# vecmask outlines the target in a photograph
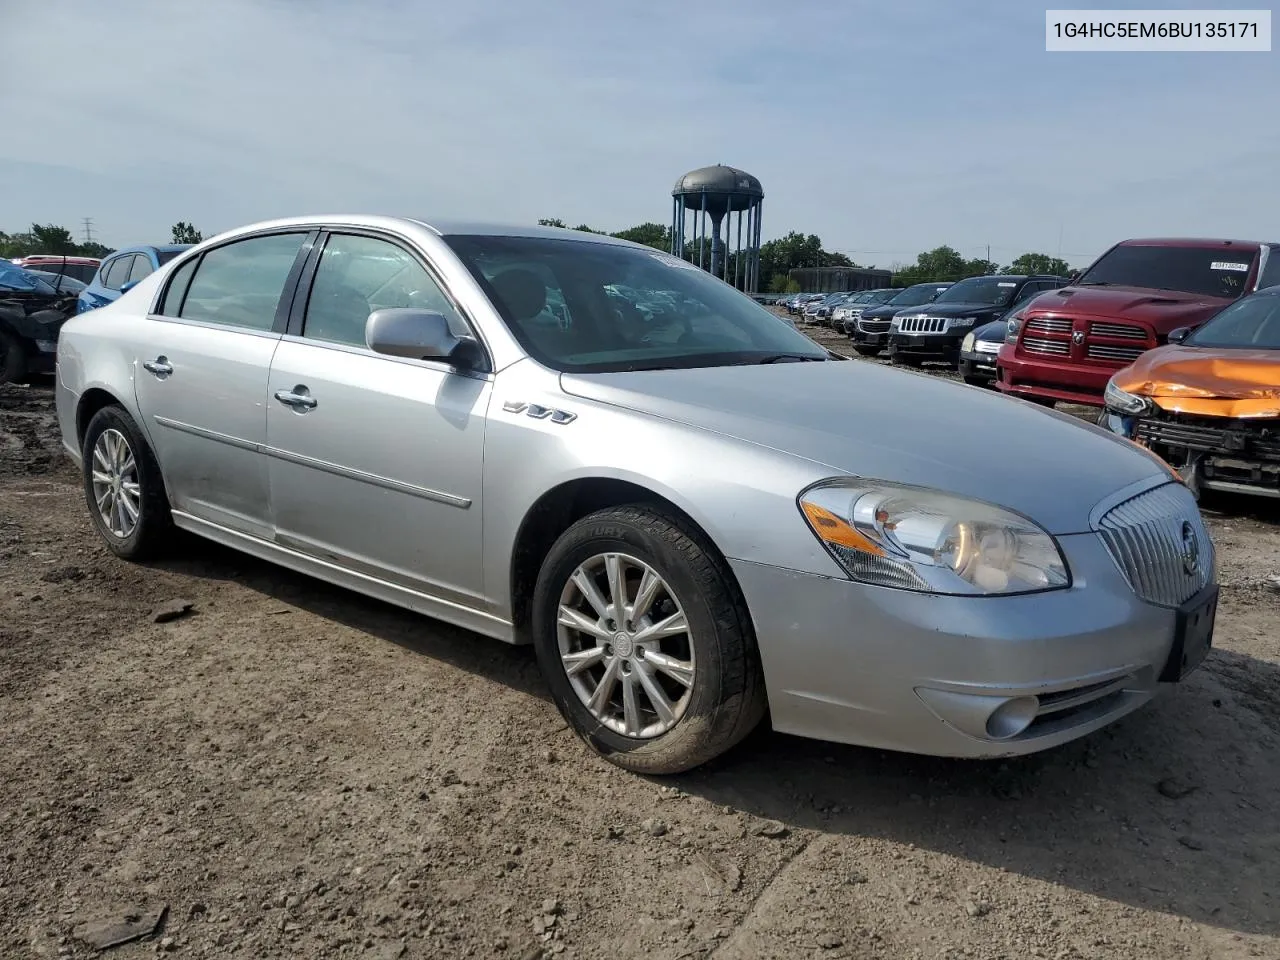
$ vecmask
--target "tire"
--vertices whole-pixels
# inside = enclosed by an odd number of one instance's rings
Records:
[[[20,382],[25,379],[27,372],[27,360],[25,348],[17,338],[4,329],[0,329],[0,384],[12,382]]]
[[[962,375],[963,382],[969,385],[979,387],[988,387],[993,381],[989,378],[972,375]]]
[[[853,350],[861,356],[866,357],[876,357],[881,351],[879,347],[862,344],[854,344]]]
[[[161,472],[150,448],[134,421],[121,407],[113,405],[99,410],[93,417],[85,430],[82,452],[83,487],[90,516],[99,535],[116,556],[133,561],[140,561],[156,556],[172,543],[175,532]],[[113,513],[110,525],[98,503],[104,492],[99,481],[104,474],[111,475],[112,444],[118,450],[121,441],[126,446],[115,462],[126,464],[118,475],[121,482],[114,490],[116,501],[136,505],[137,516],[131,528],[127,526],[128,507],[122,507],[123,513]],[[137,493],[130,497],[130,483]],[[131,458],[132,470],[127,467]]]
[[[903,355],[899,353],[895,353],[890,356],[891,364],[896,365],[917,368],[921,366],[921,361],[913,357]]]
[[[725,562],[702,533],[675,516],[644,504],[605,509],[576,522],[556,541],[544,561],[536,584],[533,605],[533,636],[538,662],[561,714],[594,751],[620,767],[640,774],[669,775],[692,769],[727,751],[755,728],[767,709],[764,682],[749,612]],[[590,614],[583,619],[596,630],[609,625],[609,580],[606,556],[624,555],[624,591],[628,601],[635,601],[647,570],[664,584],[652,599],[652,608],[628,634],[625,621],[611,638],[558,624],[562,604]],[[653,643],[643,643],[640,631],[682,612],[689,629]],[[572,578],[584,569],[604,599],[603,617]],[[617,671],[603,709],[594,714],[585,701],[612,671]],[[690,685],[686,687],[648,657],[660,655],[689,669]],[[646,690],[646,683],[658,683],[675,720],[663,717]],[[561,654],[563,649],[591,663],[571,680]],[[632,713],[626,711],[626,686],[635,690]]]

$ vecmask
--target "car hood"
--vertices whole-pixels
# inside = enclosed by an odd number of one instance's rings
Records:
[[[902,316],[959,317],[971,316],[983,314],[1002,313],[1008,309],[1009,305],[995,305],[987,303],[954,302],[948,303],[939,303],[935,302],[917,307],[903,308],[896,312]]]
[[[1003,318],[978,326],[974,331],[975,340],[986,341],[1005,341],[1008,330],[1008,321]]]
[[[1026,316],[1046,314],[1055,315],[1065,314],[1105,318],[1122,318],[1145,323],[1164,332],[1186,325],[1197,325],[1232,301],[1228,299],[1195,295],[1172,291],[1117,286],[1113,287],[1065,287],[1042,294],[1026,310]]]
[[[868,363],[831,361],[561,376],[562,389],[569,395],[613,405],[764,446],[824,465],[831,475],[853,475],[925,486],[1003,505],[1031,517],[1054,534],[1088,531],[1090,511],[1101,499],[1133,483],[1166,473],[1157,460],[1127,441],[1077,419],[989,391]]]
[[[1115,384],[1127,392],[1152,398],[1158,406],[1171,411],[1207,416],[1280,418],[1280,350],[1219,349],[1169,345],[1146,352],[1131,365],[1115,375]]]

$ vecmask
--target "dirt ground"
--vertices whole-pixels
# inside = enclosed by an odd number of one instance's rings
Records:
[[[1162,701],[1083,742],[1018,762],[948,762],[810,742],[762,731],[713,766],[663,782],[629,775],[586,753],[551,706],[529,649],[507,647],[194,540],[173,559],[141,567],[113,559],[93,536],[76,476],[58,448],[50,384],[0,389],[0,957],[88,956],[104,922],[133,920],[155,936],[108,950],[110,957],[462,957],[737,960],[752,958],[1280,958],[1280,588],[1280,509],[1263,502],[1218,498],[1203,504],[1221,554],[1224,593],[1214,651],[1201,670]],[[156,609],[179,599],[194,606],[173,622],[153,623]]]

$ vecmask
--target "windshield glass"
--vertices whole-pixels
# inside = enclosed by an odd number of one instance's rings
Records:
[[[55,289],[42,279],[29,271],[23,269],[8,261],[0,260],[0,288],[17,291],[37,293],[47,295],[56,295]]]
[[[1200,327],[1183,342],[1188,345],[1211,348],[1280,349],[1280,295],[1268,293],[1249,297],[1224,309]]]
[[[1257,251],[1234,249],[1218,245],[1207,247],[1169,247],[1142,245],[1123,245],[1115,248],[1106,254],[1077,281],[1077,285],[1119,285],[1180,292],[1196,295],[1234,299],[1242,294]]]
[[[957,282],[948,288],[932,302],[939,303],[971,303],[998,306],[1009,304],[1018,286],[1016,281],[995,277],[974,277]]]
[[[592,241],[523,237],[459,235],[444,238],[482,287],[518,341],[536,360],[556,370],[581,373],[756,363],[781,358],[829,360],[827,352],[783,320],[727,284],[691,264],[658,251]]]
[[[178,250],[158,251],[157,254],[158,263],[162,266],[170,261],[184,252],[187,247]]]
[[[948,289],[946,285],[930,284],[917,284],[900,291],[896,296],[889,300],[887,304],[903,307],[921,305],[933,302],[941,293]]]
[[[896,291],[891,289],[885,290],[876,290],[868,293],[864,302],[872,304],[881,304],[887,302],[895,295]]]

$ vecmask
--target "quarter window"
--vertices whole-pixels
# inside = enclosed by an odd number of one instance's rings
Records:
[[[128,278],[132,260],[132,255],[126,255],[114,259],[108,262],[104,269],[102,282],[104,287],[111,290],[118,290]]]
[[[1280,246],[1272,246],[1269,251],[1267,261],[1258,284],[1259,289],[1276,286],[1280,286]]]
[[[377,309],[414,307],[436,311],[444,315],[455,335],[466,335],[467,328],[444,293],[418,261],[400,246],[382,239],[353,235],[334,234],[329,237],[318,263],[304,318],[302,336],[312,339],[364,347],[366,320]]]
[[[183,318],[266,331],[273,327],[277,307],[285,284],[305,237],[304,232],[253,237],[214,248],[203,255],[190,281],[178,315]],[[171,296],[186,267],[184,266],[169,289]]]
[[[182,265],[173,273],[157,310],[158,315],[176,317],[180,316],[182,303],[200,258],[195,257]]]

